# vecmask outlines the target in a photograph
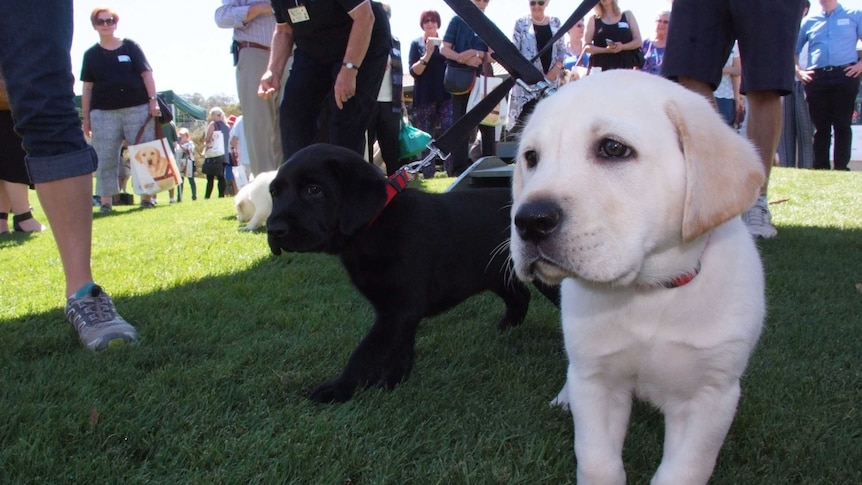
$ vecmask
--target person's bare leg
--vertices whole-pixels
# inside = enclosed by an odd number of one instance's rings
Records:
[[[28,186],[24,184],[5,181],[0,181],[4,187],[9,200],[10,208],[10,213],[14,219],[14,216],[24,214],[30,211],[30,207],[28,190]],[[39,232],[45,229],[39,221],[33,218],[18,222],[23,232]]]
[[[91,259],[92,214],[91,194],[93,190],[91,173],[85,175],[37,184],[36,191],[49,222],[60,254],[66,281],[66,296],[70,297],[79,289],[93,280],[90,263]]]
[[[780,137],[783,120],[781,98],[779,94],[773,91],[760,91],[756,92],[750,92],[746,95],[749,105],[749,117],[746,134],[759,151],[766,175],[766,181],[761,189],[761,195],[766,195],[769,177]]]
[[[690,90],[704,96],[713,106],[717,110],[717,103],[714,96],[714,91],[708,83],[693,78],[683,77],[678,78],[678,83]]]
[[[0,181],[0,213],[6,214],[0,220],[0,234],[9,232],[8,217],[8,212],[10,212],[11,203],[10,202],[3,181]]]

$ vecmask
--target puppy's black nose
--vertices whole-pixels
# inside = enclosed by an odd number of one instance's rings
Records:
[[[544,200],[540,200],[523,204],[518,210],[514,218],[514,222],[519,236],[525,241],[535,243],[543,241],[556,231],[562,219],[562,209],[554,202]]]

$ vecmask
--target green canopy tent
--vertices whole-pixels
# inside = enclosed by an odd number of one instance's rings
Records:
[[[196,105],[177,95],[171,90],[157,92],[166,103],[172,107],[173,113],[177,123],[191,121],[206,121],[207,117],[207,109]],[[81,107],[81,96],[76,96],[75,101],[76,108],[80,111]]]

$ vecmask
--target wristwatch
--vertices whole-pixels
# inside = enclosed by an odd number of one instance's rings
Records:
[[[150,100],[155,100],[157,99],[157,95],[152,95],[154,96],[150,96],[149,99]]]
[[[342,65],[347,69],[349,69],[358,70],[359,66],[356,65],[351,62],[343,62]]]

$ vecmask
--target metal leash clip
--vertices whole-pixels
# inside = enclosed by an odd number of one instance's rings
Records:
[[[446,160],[451,154],[445,154],[438,148],[434,144],[433,138],[427,145],[429,152],[422,160],[420,160],[406,164],[402,168],[414,176],[422,170],[426,166],[433,163],[434,159],[438,157],[442,160]]]

